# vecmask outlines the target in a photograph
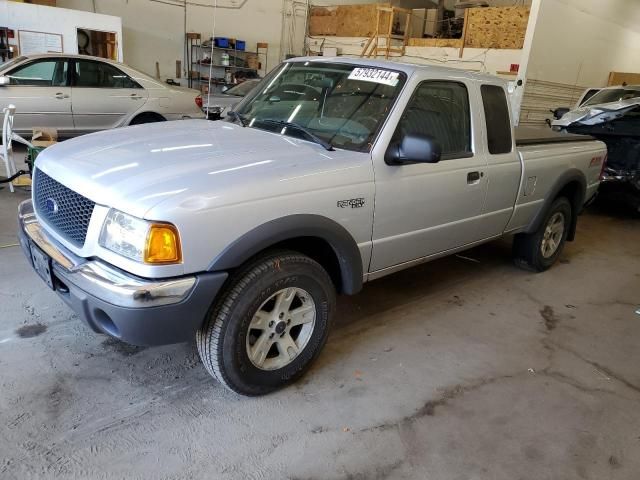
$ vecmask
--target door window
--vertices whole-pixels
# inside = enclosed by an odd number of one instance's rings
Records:
[[[10,79],[10,85],[33,86],[49,87],[56,86],[65,86],[67,79],[67,61],[59,59],[46,59],[32,62],[26,65],[18,67],[7,75]]]
[[[506,96],[503,88],[495,85],[481,85],[481,92],[485,116],[487,135],[488,148],[490,154],[498,154],[511,153],[512,147],[511,126]]]
[[[75,60],[75,87],[102,88],[141,88],[140,85],[119,69],[111,65],[104,63],[95,61]]]
[[[394,136],[394,140],[398,141],[407,134],[415,134],[433,137],[440,144],[442,152],[442,159],[460,158],[472,156],[470,111],[467,88],[462,83],[447,81],[425,81],[418,86],[404,112]]]

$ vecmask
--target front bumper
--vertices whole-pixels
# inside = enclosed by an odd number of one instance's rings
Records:
[[[33,268],[31,244],[34,244],[51,258],[51,273],[54,290],[94,331],[107,334],[134,345],[159,345],[189,341],[201,325],[209,308],[227,277],[227,272],[205,273],[176,278],[162,279],[146,279],[134,276],[99,260],[88,260],[75,255],[50,236],[38,221],[34,213],[31,199],[20,204],[18,214],[20,245]]]

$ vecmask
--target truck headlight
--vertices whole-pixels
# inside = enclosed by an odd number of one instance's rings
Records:
[[[151,264],[157,264],[178,263],[182,261],[182,257],[179,234],[177,228],[172,224],[151,222],[128,215],[112,208],[108,214],[103,225],[99,240],[101,246],[116,253],[136,261]]]

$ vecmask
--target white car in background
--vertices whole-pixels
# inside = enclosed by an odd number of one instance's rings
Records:
[[[14,131],[21,134],[29,134],[33,127],[56,128],[60,136],[73,136],[123,126],[169,120],[204,118],[202,110],[202,98],[197,90],[167,85],[124,64],[100,58],[81,55],[59,54],[43,54],[39,55],[22,56],[0,66],[0,105],[15,105]]]
[[[205,104],[202,106],[204,111],[209,113],[209,119],[215,120],[220,119],[225,117],[227,112],[237,104],[259,84],[261,79],[248,79],[239,84],[224,90],[220,93],[213,93],[204,96]]]

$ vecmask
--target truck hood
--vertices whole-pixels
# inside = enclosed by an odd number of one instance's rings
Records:
[[[584,106],[568,112],[559,119],[552,122],[552,127],[566,127],[574,125],[596,125],[608,122],[624,116],[628,112],[640,106],[640,97],[638,97],[614,102]]]
[[[260,188],[252,188],[252,184],[305,174],[333,163],[350,152],[342,151],[328,151],[313,143],[261,130],[221,121],[183,120],[172,122],[164,122],[116,129],[79,137],[56,144],[48,148],[38,156],[36,167],[62,184],[99,204],[115,208],[142,218],[152,207],[170,198],[216,198],[231,188],[248,200],[261,194]]]

